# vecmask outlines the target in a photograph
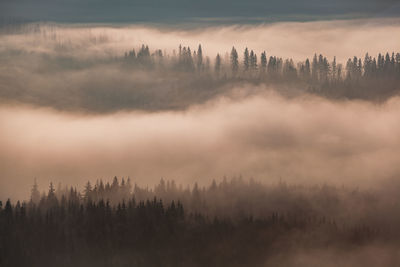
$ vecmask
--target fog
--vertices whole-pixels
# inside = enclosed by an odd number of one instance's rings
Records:
[[[131,25],[117,24],[46,24],[40,23],[23,25],[18,32],[9,27],[4,27],[1,36],[0,50],[4,59],[4,52],[16,51],[42,53],[54,56],[70,56],[82,59],[113,56],[119,56],[133,47],[137,48],[142,44],[147,44],[153,49],[164,49],[171,53],[173,49],[177,49],[180,44],[196,48],[199,43],[204,45],[205,49],[204,53],[213,57],[218,53],[230,52],[233,45],[241,52],[246,46],[258,52],[266,51],[270,55],[278,55],[292,58],[296,60],[303,60],[307,57],[312,57],[314,53],[322,53],[331,58],[337,56],[338,60],[343,62],[353,56],[364,56],[366,52],[373,54],[386,51],[399,51],[400,20],[396,18],[372,18],[370,19],[336,20],[309,22],[285,22],[250,25],[233,24],[233,25],[186,28],[182,25],[153,26],[136,24]]]
[[[239,175],[269,183],[281,179],[295,183],[342,183],[368,187],[399,175],[399,97],[393,97],[380,104],[355,100],[331,100],[311,95],[293,85],[283,90],[293,92],[282,94],[283,88],[277,85],[259,85],[243,82],[213,83],[202,77],[189,81],[179,73],[157,72],[128,68],[117,62],[128,50],[147,44],[153,49],[160,49],[170,56],[179,44],[192,46],[194,50],[200,42],[203,46],[204,55],[214,58],[217,53],[229,52],[233,44],[240,52],[238,61],[242,61],[242,49],[248,47],[258,52],[266,50],[268,55],[278,55],[302,61],[320,52],[343,63],[351,56],[400,50],[400,21],[395,19],[279,23],[247,26],[238,25],[187,29],[169,26],[157,28],[148,26],[106,25],[30,24],[25,26],[3,28],[0,37],[0,156],[0,197],[27,198],[33,178],[37,177],[42,190],[46,190],[49,181],[81,186],[83,181],[115,176],[129,176],[139,183],[152,185],[162,177],[174,179],[183,184],[208,183],[214,178]]]
[[[182,25],[64,24],[44,23],[1,26],[0,31],[0,201],[0,228],[5,238],[0,241],[0,256],[5,254],[5,265],[28,265],[33,262],[61,262],[60,266],[118,266],[124,264],[158,266],[179,260],[182,266],[221,266],[221,261],[236,266],[361,266],[367,265],[388,266],[399,263],[398,243],[400,172],[400,18],[381,18],[303,22],[286,22],[251,25]],[[29,200],[22,204],[16,200]]]
[[[138,184],[151,186],[163,177],[187,185],[196,181],[202,184],[208,183],[212,180],[241,175],[247,178],[251,177],[266,183],[273,183],[282,179],[290,183],[345,184],[360,187],[371,187],[398,176],[400,172],[398,152],[400,148],[399,98],[394,98],[381,105],[355,101],[332,101],[308,95],[287,99],[267,89],[267,93],[236,99],[223,97],[181,112],[162,112],[149,114],[144,112],[122,112],[101,116],[83,115],[55,112],[42,108],[3,107],[0,112],[1,131],[0,142],[2,149],[0,153],[2,176],[0,181],[1,195],[27,198],[33,177],[37,177],[43,191],[49,181],[82,186],[86,180],[107,179],[113,176],[129,176]],[[236,88],[237,95],[244,88]]]

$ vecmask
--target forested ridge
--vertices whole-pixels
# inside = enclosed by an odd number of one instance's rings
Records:
[[[57,37],[45,31],[39,33],[47,42],[46,49],[30,52],[9,47],[4,53],[6,70],[0,75],[3,82],[0,93],[0,102],[49,107],[57,110],[71,112],[85,112],[95,114],[104,114],[122,111],[181,111],[222,98],[232,99],[267,94],[271,91],[285,97],[293,97],[311,94],[334,100],[360,99],[380,104],[400,93],[400,52],[386,52],[376,55],[367,54],[363,57],[351,57],[345,63],[318,53],[302,60],[287,58],[271,54],[267,51],[259,53],[247,48],[242,52],[233,47],[227,52],[213,55],[200,45],[194,50],[187,46],[180,46],[175,50],[150,49],[147,45],[143,45],[123,52],[125,48],[113,52],[101,51],[100,55],[87,52],[84,46],[65,41],[58,41]],[[89,40],[88,45],[98,53],[98,47],[107,46],[110,41],[105,37],[99,36]]]
[[[398,94],[400,77],[400,53],[388,52],[372,56],[367,53],[364,58],[357,57],[349,58],[345,64],[336,61],[336,57],[330,60],[322,54],[315,54],[311,59],[307,58],[303,61],[297,62],[290,58],[268,55],[266,51],[258,55],[252,50],[245,48],[244,53],[239,53],[234,46],[230,53],[218,54],[213,58],[203,55],[203,50],[201,44],[194,52],[188,47],[180,47],[170,55],[160,49],[151,52],[148,46],[143,45],[138,51],[133,49],[125,53],[124,58],[125,65],[130,67],[163,72],[168,71],[184,73],[190,77],[190,73],[196,73],[194,80],[200,76],[209,76],[211,80],[220,84],[238,82],[245,82],[274,85],[278,84],[296,84],[298,89],[328,97],[339,98],[357,98],[375,100],[382,100],[394,95]],[[206,82],[203,87],[210,86]]]
[[[397,0],[347,0],[338,6],[326,0],[299,0],[295,1],[271,0],[210,2],[213,11],[207,10],[204,1],[123,1],[126,8],[115,1],[61,0],[3,0],[0,5],[12,9],[11,2],[33,2],[20,13],[21,20],[0,22],[0,267],[400,267],[400,17],[395,15],[400,6]],[[70,18],[66,20],[28,19],[36,4],[43,14],[61,6],[52,16]],[[150,13],[161,19],[143,21],[133,13]],[[90,23],[97,10],[103,19],[94,24]],[[89,18],[81,23],[71,23],[82,14]],[[208,15],[204,17],[191,16],[191,9]],[[186,14],[180,17],[173,17],[176,7]],[[113,9],[123,17],[113,23]],[[347,2],[348,13],[339,15]],[[79,14],[68,14],[72,6]],[[161,11],[153,8],[163,2]],[[172,17],[171,23],[166,23],[165,16]],[[136,22],[125,20],[126,16],[134,18]]]
[[[400,217],[394,212],[400,203],[393,201],[393,194],[376,191],[326,185],[304,186],[287,184],[283,182],[273,185],[264,185],[253,180],[245,181],[241,178],[227,179],[202,187],[195,183],[192,187],[183,187],[172,181],[161,180],[154,188],[141,187],[131,181],[115,177],[111,183],[99,180],[93,185],[88,181],[81,193],[76,188],[50,185],[47,193],[40,193],[36,181],[32,188],[30,201],[9,201],[0,204],[0,266],[218,266],[288,266],[276,259],[276,255],[288,255],[298,250],[324,249],[344,253],[370,245],[383,243],[387,246],[398,247],[400,231],[398,225]]]

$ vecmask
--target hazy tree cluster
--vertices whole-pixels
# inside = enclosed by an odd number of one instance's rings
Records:
[[[32,188],[30,200],[13,204],[10,200],[0,206],[0,266],[202,266],[206,265],[213,266],[276,266],[276,262],[268,260],[279,254],[289,254],[300,247],[308,249],[330,249],[346,251],[381,242],[398,248],[398,218],[392,214],[394,206],[388,207],[384,194],[326,185],[312,186],[288,185],[282,182],[267,186],[254,181],[243,181],[240,177],[229,181],[225,179],[218,183],[214,181],[207,187],[194,186],[185,188],[172,181],[162,181],[152,189],[130,184],[130,179],[120,181],[115,177],[111,183],[99,181],[93,186],[88,182],[81,193],[74,188],[55,189],[51,183],[48,192],[40,195],[36,182]]]
[[[207,57],[203,57],[202,48],[199,44],[197,51],[193,51],[188,47],[182,47],[180,44],[179,49],[177,54],[175,49],[172,56],[171,56],[159,49],[150,54],[149,46],[143,44],[137,53],[135,49],[126,52],[124,57],[127,63],[132,66],[143,67],[149,69],[163,69],[167,67],[177,71],[192,72],[196,71],[197,72],[209,71],[210,67],[210,59]],[[215,62],[216,66],[219,62]]]
[[[222,80],[226,82],[242,81],[258,83],[296,83],[305,90],[323,95],[334,97],[369,98],[397,94],[399,89],[398,84],[400,77],[400,53],[385,54],[379,54],[377,58],[371,56],[367,53],[364,59],[356,57],[348,60],[345,66],[337,62],[335,56],[331,61],[321,54],[315,54],[313,58],[300,62],[295,63],[293,59],[283,59],[282,57],[270,56],[264,51],[258,56],[253,50],[245,49],[242,55],[233,46],[231,51],[223,56],[218,53],[214,59],[203,57],[203,51],[200,44],[196,52],[187,47],[179,46],[178,54],[174,51],[172,56],[160,50],[156,50],[150,54],[148,46],[143,45],[137,54],[134,50],[125,53],[125,61],[131,66],[142,67],[167,71],[176,71],[206,75],[213,79]]]
[[[211,217],[232,218],[244,216],[251,216],[257,218],[267,217],[274,212],[299,215],[331,217],[336,219],[353,217],[355,223],[362,223],[364,214],[359,214],[359,218],[349,206],[362,207],[364,211],[375,213],[381,204],[371,192],[361,192],[355,189],[343,187],[338,187],[326,185],[309,187],[300,185],[288,185],[284,182],[274,185],[267,186],[251,179],[247,181],[241,178],[223,179],[218,184],[214,179],[209,186],[199,186],[197,182],[191,187],[178,184],[173,180],[167,180],[161,179],[159,183],[152,188],[140,186],[129,179],[114,177],[111,183],[98,180],[94,184],[87,182],[81,191],[71,187],[63,187],[60,183],[55,190],[54,184],[50,183],[48,192],[40,194],[37,183],[33,184],[29,203],[46,208],[50,199],[58,204],[63,201],[71,200],[83,204],[90,202],[108,201],[112,207],[132,199],[137,202],[157,198],[169,203],[173,201],[178,201],[183,204],[188,212],[206,214]]]
[[[375,58],[369,55],[362,59],[355,57],[342,64],[333,59],[328,59],[321,54],[300,62],[271,55],[265,51],[258,53],[251,49],[240,51],[233,47],[226,53],[218,53],[215,57],[210,55],[203,46],[199,45],[195,49],[185,46],[179,46],[175,51],[169,52],[158,49],[154,50],[144,45],[126,52],[123,56],[120,51],[104,55],[104,51],[100,51],[101,57],[94,54],[76,51],[74,46],[65,42],[56,43],[53,52],[12,53],[4,52],[5,68],[0,77],[3,81],[0,92],[0,103],[25,104],[70,112],[111,113],[123,110],[143,110],[148,111],[183,110],[223,97],[233,98],[238,97],[236,93],[238,89],[248,95],[263,94],[262,90],[274,90],[282,95],[290,95],[314,94],[335,99],[364,99],[372,101],[384,101],[399,93],[400,71],[400,53],[380,54]],[[99,36],[90,42],[95,46],[104,37]]]

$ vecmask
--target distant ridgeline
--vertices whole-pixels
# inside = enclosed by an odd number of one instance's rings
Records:
[[[192,73],[207,75],[220,82],[238,82],[238,81],[270,84],[283,83],[294,83],[309,92],[330,97],[345,98],[384,99],[400,91],[400,53],[394,53],[379,54],[376,59],[367,53],[363,59],[356,57],[350,58],[344,66],[336,61],[336,56],[331,63],[322,55],[315,54],[311,60],[307,59],[303,62],[296,63],[292,60],[274,56],[268,56],[265,51],[260,54],[259,59],[255,52],[246,48],[241,58],[235,48],[223,56],[218,53],[215,59],[204,57],[201,45],[199,45],[197,51],[193,51],[188,47],[179,46],[179,50],[170,56],[161,50],[150,51],[148,46],[143,45],[138,51],[133,50],[126,52],[124,56],[125,62],[128,66],[142,68],[149,70],[184,72],[188,75]]]
[[[399,206],[387,204],[395,197],[387,193],[362,191],[341,187],[288,185],[282,182],[269,186],[253,181],[244,181],[240,178],[218,182],[213,181],[208,187],[193,186],[184,188],[171,181],[162,181],[152,189],[132,185],[130,180],[119,180],[115,177],[111,184],[98,181],[93,187],[88,181],[82,193],[73,188],[55,189],[51,183],[47,194],[40,195],[37,184],[33,184],[31,201],[13,203],[9,200],[0,207],[0,266],[276,266],[276,261],[268,261],[276,255],[288,255],[300,249],[329,249],[345,253],[373,244],[383,244],[396,247],[400,246],[399,216],[393,211]]]

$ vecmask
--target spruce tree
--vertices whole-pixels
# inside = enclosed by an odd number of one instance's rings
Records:
[[[215,72],[217,75],[217,77],[220,73],[221,65],[221,58],[219,54],[217,54],[215,61],[215,67],[214,65],[215,71]]]
[[[35,204],[38,204],[40,200],[40,193],[38,189],[38,186],[36,178],[34,179],[34,183],[31,190],[31,196],[30,201]]]
[[[199,71],[203,71],[203,56],[201,44],[199,44],[197,52],[197,70]]]
[[[261,71],[264,73],[266,69],[267,64],[267,60],[266,53],[265,51],[261,53]]]
[[[249,70],[249,52],[247,47],[246,46],[244,53],[244,59],[243,63],[244,65],[244,70],[247,71]]]
[[[232,48],[231,52],[230,57],[232,72],[234,76],[237,74],[239,68],[238,55],[237,51],[236,51],[235,47],[232,47]]]

